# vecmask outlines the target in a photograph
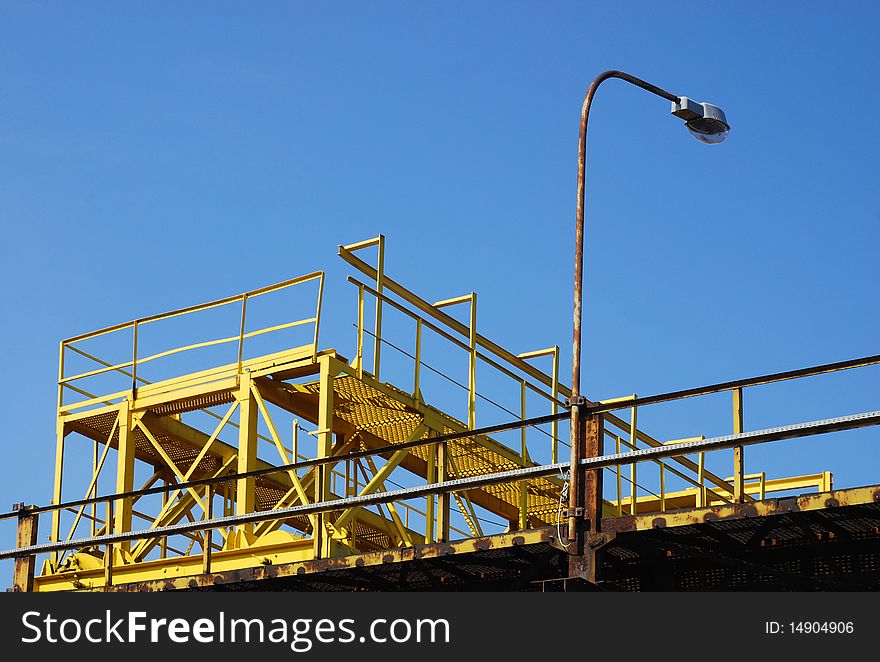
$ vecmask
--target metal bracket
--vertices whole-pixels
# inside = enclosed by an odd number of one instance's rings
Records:
[[[575,406],[582,407],[587,406],[587,399],[582,395],[577,395],[565,399],[566,406],[571,407]]]
[[[570,508],[566,509],[565,513],[565,517],[569,518],[573,517],[578,518],[583,517],[584,511],[583,507],[577,507],[575,508]]]

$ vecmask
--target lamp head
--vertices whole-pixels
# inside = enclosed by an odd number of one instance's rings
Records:
[[[724,141],[730,130],[730,126],[723,111],[719,107],[706,103],[698,103],[686,97],[681,97],[678,102],[672,102],[672,114],[684,119],[686,126],[693,137],[707,144],[717,144]]]

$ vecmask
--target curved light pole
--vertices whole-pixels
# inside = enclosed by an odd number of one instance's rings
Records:
[[[580,467],[581,458],[599,455],[602,431],[588,435],[582,433],[581,407],[587,403],[581,393],[581,343],[585,189],[586,169],[586,135],[589,113],[594,95],[600,84],[610,78],[618,78],[672,102],[672,114],[684,119],[688,129],[695,138],[707,144],[717,144],[725,139],[730,129],[723,111],[715,105],[698,103],[686,97],[681,97],[622,71],[608,69],[593,80],[586,94],[581,113],[579,139],[574,280],[573,336],[571,396],[569,403],[571,410],[571,454],[568,521],[568,541],[581,540],[577,533],[577,521],[580,515],[588,519],[591,532],[598,532],[602,501],[598,470],[592,471],[586,477]],[[582,486],[582,481],[596,483],[591,485]],[[583,443],[586,437],[589,441],[587,448]],[[575,554],[581,554],[582,550],[575,550]]]

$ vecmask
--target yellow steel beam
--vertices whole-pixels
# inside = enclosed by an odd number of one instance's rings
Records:
[[[393,454],[382,468],[376,472],[361,491],[359,495],[364,496],[370,494],[381,488],[385,481],[409,453],[409,449],[404,449]],[[349,508],[343,512],[334,522],[334,527],[338,530],[344,528],[355,512],[357,508]],[[412,434],[410,440],[420,439],[427,430],[426,426],[422,422]]]
[[[388,502],[386,505],[391,519],[402,544],[409,546],[413,546],[413,539],[409,536],[409,531],[400,517],[393,502]],[[365,460],[374,476],[379,473],[372,457],[366,456]],[[384,480],[378,483],[378,489],[384,491]],[[358,464],[363,472],[365,480],[368,478],[362,465]],[[380,504],[379,509],[383,510]]]
[[[319,362],[320,369],[319,378],[319,398],[317,422],[318,426],[317,437],[317,458],[328,458],[332,453],[334,393],[333,386],[333,381],[335,374],[330,357],[320,357]],[[326,558],[330,553],[331,534],[328,525],[329,521],[327,515],[322,513],[318,518],[318,524],[314,531],[314,552],[316,558]],[[315,502],[326,501],[330,495],[330,465],[315,466]]]
[[[132,415],[127,401],[121,405],[118,417],[117,470],[116,479],[116,493],[127,492],[133,490],[134,476],[135,448],[134,429]],[[114,527],[116,531],[127,531],[131,529],[133,503],[127,499],[122,499],[116,504]],[[127,551],[130,547],[130,542],[120,543],[120,549]]]
[[[251,378],[249,372],[245,372],[240,375],[240,384],[239,391],[236,396],[239,406],[239,431],[237,455],[238,457],[237,470],[239,474],[250,472],[256,468],[258,439],[257,438],[257,412],[256,401],[251,386]],[[240,478],[236,483],[236,495],[235,514],[254,512],[256,504],[255,497],[255,478]],[[248,533],[252,532],[253,524],[243,526],[242,530]]]
[[[193,494],[189,492],[176,491],[169,494],[159,513],[155,518],[150,528],[156,528],[175,524],[195,507],[196,501]],[[131,552],[131,558],[133,562],[139,561],[149,553],[156,545],[161,543],[166,538],[149,538],[140,540]],[[209,476],[218,477],[226,474],[234,464],[237,456],[233,455],[224,461],[218,469]]]
[[[331,560],[306,558],[288,561],[265,554],[261,548],[232,550],[235,570],[227,572],[217,563],[222,553],[214,554],[214,573],[200,574],[201,557],[194,557],[192,562],[178,571],[166,572],[168,565],[157,562],[152,566],[123,568],[114,586],[105,587],[97,573],[91,571],[80,573],[81,590],[116,591],[158,591],[199,587],[214,587],[220,584],[238,581],[259,581],[270,577],[279,578],[316,574],[332,569],[340,570],[379,566],[391,563],[406,563],[414,560],[438,558],[453,554],[457,557],[475,552],[484,552],[528,545],[553,543],[555,535],[555,526],[538,529],[500,534],[451,542],[372,551],[346,555],[341,554]],[[75,578],[69,574],[36,578],[36,591],[73,590]],[[245,556],[249,556],[251,561],[256,554],[267,557],[272,564],[241,566]]]

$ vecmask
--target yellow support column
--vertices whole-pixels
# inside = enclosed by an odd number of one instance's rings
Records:
[[[438,496],[437,529],[437,542],[449,542],[450,492],[444,492]],[[448,479],[447,464],[447,460],[448,450],[445,442],[441,442],[437,447],[437,482],[444,482]]]
[[[429,494],[426,498],[426,532],[425,543],[433,543],[435,539],[434,526],[435,528],[435,495]],[[437,482],[437,465],[436,467],[437,455],[436,448],[432,443],[427,449],[426,483],[431,484]]]
[[[135,439],[132,428],[132,418],[130,402],[126,400],[120,404],[118,424],[117,463],[116,485],[115,490],[117,494],[132,491],[134,486]],[[132,520],[132,501],[127,499],[121,499],[115,504],[114,527],[115,532],[126,532],[131,530]],[[119,549],[129,552],[131,545],[130,540],[119,543]]]
[[[524,530],[528,528],[528,480],[524,480],[519,483],[518,490],[518,510],[519,514],[518,521],[518,526],[519,530]],[[530,463],[527,445],[527,432],[526,427],[521,427],[521,467],[527,467]],[[521,382],[521,420],[526,420],[526,383],[523,379]]]
[[[333,434],[332,427],[334,402],[333,381],[334,373],[331,368],[331,357],[320,357],[318,422],[317,439],[317,459],[324,458],[331,456]],[[330,544],[332,536],[328,530],[328,521],[326,513],[322,513],[318,517],[317,527],[314,533],[315,544],[314,551],[316,558],[326,558],[330,556]],[[330,465],[320,465],[315,468],[315,502],[326,501],[330,499]]]
[[[244,473],[256,469],[258,436],[257,438],[258,406],[252,391],[252,381],[250,373],[246,371],[240,375],[240,382],[237,397],[239,405],[239,436],[237,456],[237,473]],[[251,478],[237,479],[235,498],[235,514],[239,515],[254,512],[256,506],[255,497],[255,479]],[[240,529],[248,535],[253,532],[253,524],[245,524]]]
[[[65,427],[63,419],[59,418],[57,422],[56,431],[56,443],[55,466],[53,497],[52,503],[57,504],[62,503],[62,494],[64,451]],[[60,541],[60,521],[61,513],[58,509],[52,512],[52,529],[50,540],[54,542]],[[53,565],[57,565],[60,560],[60,552],[57,551],[52,553],[52,561]]]

